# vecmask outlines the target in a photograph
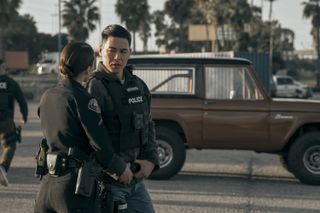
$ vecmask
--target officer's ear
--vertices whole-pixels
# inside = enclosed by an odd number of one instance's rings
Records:
[[[102,57],[103,57],[103,43],[100,43],[98,53],[99,51],[99,56]]]

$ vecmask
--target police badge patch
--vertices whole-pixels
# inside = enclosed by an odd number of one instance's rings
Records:
[[[7,89],[8,87],[7,86],[7,82],[0,82],[0,89]]]
[[[101,113],[101,110],[96,99],[92,98],[89,102],[88,105],[88,109],[93,111],[99,114]]]

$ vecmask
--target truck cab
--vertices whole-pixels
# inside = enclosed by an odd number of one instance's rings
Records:
[[[158,179],[168,179],[178,173],[184,164],[187,149],[225,149],[252,150],[258,152],[273,153],[279,155],[285,167],[301,181],[310,184],[320,184],[320,132],[320,102],[308,100],[286,99],[271,98],[262,86],[250,61],[239,58],[212,58],[181,56],[136,56],[129,59],[128,63],[133,66],[133,73],[145,81],[152,94],[152,115],[156,125],[156,133],[158,144],[158,151],[161,164],[159,170],[152,174],[151,178]]]

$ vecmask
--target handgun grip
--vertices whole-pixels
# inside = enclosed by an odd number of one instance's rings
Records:
[[[140,164],[136,163],[132,163],[130,164],[130,168],[132,172],[133,173],[137,173],[141,168]]]

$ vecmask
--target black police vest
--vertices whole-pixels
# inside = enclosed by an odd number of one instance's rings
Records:
[[[11,86],[8,81],[8,80],[3,77],[0,77],[0,120],[5,120],[13,110],[14,101],[13,96],[11,90]]]
[[[120,81],[116,79],[108,79],[99,77],[99,73],[95,74],[95,75],[104,85],[110,98],[111,103],[106,105],[102,114],[104,123],[109,131],[112,141],[113,147],[117,152],[140,147],[147,142],[148,132],[149,113],[148,100],[147,94],[143,93],[143,85],[138,81],[137,77],[133,76],[126,80],[125,84],[123,86]]]

